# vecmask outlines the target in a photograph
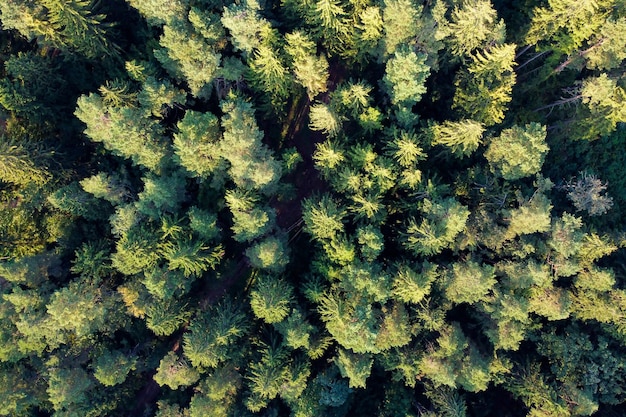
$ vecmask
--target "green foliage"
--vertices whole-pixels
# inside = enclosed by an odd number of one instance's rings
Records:
[[[194,384],[199,380],[200,376],[197,370],[190,366],[174,352],[169,351],[166,355],[160,362],[157,372],[154,376],[154,380],[161,386],[167,385],[170,388],[175,390],[180,388],[189,386]]]
[[[50,322],[49,324],[55,332],[64,331],[69,331],[74,333],[76,337],[81,338],[87,337],[98,331],[103,333],[114,331],[120,323],[121,318],[118,309],[119,300],[115,293],[106,296],[102,293],[106,290],[89,279],[75,280],[67,286],[55,292],[50,298],[47,308]]]
[[[253,312],[256,317],[270,324],[280,322],[288,316],[290,311],[290,305],[293,300],[293,288],[283,280],[269,275],[261,275],[256,278],[254,285],[250,293],[250,305]]]
[[[468,209],[453,198],[447,198],[437,202],[425,199],[422,204],[421,210],[424,216],[419,224],[415,219],[409,220],[404,239],[404,245],[410,250],[419,255],[431,255],[440,253],[443,249],[451,247],[456,237],[465,230],[465,226],[470,213]]]
[[[83,244],[75,253],[75,258],[72,263],[71,272],[89,279],[98,280],[107,276],[113,272],[110,263],[110,253],[109,249],[104,242],[100,241],[95,243],[89,242]]]
[[[491,126],[503,121],[508,104],[511,100],[512,89],[516,79],[513,69],[516,45],[512,44],[504,44],[495,46],[486,51],[480,51],[471,57],[471,61],[465,70],[461,70],[457,75],[455,83],[456,89],[452,107],[458,109],[462,115],[482,123],[487,126]]]
[[[134,228],[126,233],[124,233],[116,243],[116,250],[111,257],[113,267],[123,274],[128,275],[132,275],[155,266],[160,257],[157,250],[157,242],[153,233],[148,228]]]
[[[173,243],[169,242],[161,245],[160,249],[164,259],[168,260],[168,270],[181,270],[185,277],[196,276],[200,276],[205,272],[211,269],[215,269],[224,254],[223,250],[220,245],[212,249],[203,245],[203,242],[190,240],[184,240]]]
[[[233,405],[237,399],[236,395],[242,386],[241,376],[236,370],[229,366],[225,366],[219,368],[204,379],[200,383],[196,389],[196,393],[192,398],[189,409],[189,417],[200,417],[205,416],[209,413],[214,416],[219,417],[225,417],[231,415]]]
[[[341,129],[342,121],[341,119],[330,106],[322,103],[316,103],[311,106],[309,114],[310,121],[309,126],[312,130],[320,131],[332,139],[337,136]]]
[[[45,399],[45,389],[42,389],[41,382],[36,381],[35,375],[23,365],[14,364],[8,365],[3,363],[0,367],[0,379],[3,388],[0,392],[0,415],[5,416],[18,416],[27,415],[32,412],[37,405]]]
[[[312,99],[320,93],[327,91],[327,86],[329,75],[328,71],[329,65],[327,60],[324,55],[317,56],[315,53],[315,43],[310,40],[306,35],[301,32],[294,32],[286,35],[287,46],[285,47],[288,54],[292,57],[294,72],[297,82],[305,88],[310,99]]]
[[[599,29],[594,35],[595,39],[590,42],[592,46],[585,50],[586,67],[590,69],[609,70],[619,67],[626,57],[625,47],[626,45],[626,17],[621,17],[616,20],[610,19],[604,22]]]
[[[550,228],[550,213],[552,205],[549,199],[542,194],[535,194],[530,201],[525,202],[516,209],[509,210],[507,218],[509,222],[505,237],[508,239],[521,235],[530,234],[538,232],[547,232]]]
[[[287,353],[282,346],[262,344],[259,352],[260,356],[258,360],[252,362],[248,365],[249,373],[246,377],[251,395],[247,398],[245,402],[248,409],[253,412],[257,412],[266,407],[269,401],[277,397],[281,392],[284,384],[289,376],[288,370],[286,367]]]
[[[327,195],[323,195],[318,200],[308,199],[303,202],[303,218],[307,231],[312,235],[314,239],[323,240],[336,238],[344,229],[342,221],[345,213],[336,202]]]
[[[162,301],[154,299],[149,301],[145,307],[146,325],[156,336],[169,336],[178,330],[189,319],[190,315],[185,306],[175,300]]]
[[[521,406],[507,413],[534,416],[572,416],[616,413],[625,401],[626,292],[623,288],[623,163],[625,4],[611,0],[547,0],[543,2],[298,0],[275,2],[204,0],[117,0],[97,3],[86,0],[6,0],[0,3],[0,57],[0,264],[0,415],[74,417],[149,415],[168,417],[407,415],[442,416],[499,415],[508,394]]]
[[[337,356],[335,358],[335,362],[343,378],[348,378],[350,388],[365,388],[367,379],[370,375],[373,362],[371,355],[364,355],[352,353],[343,349],[339,349]]]
[[[251,266],[258,269],[274,272],[282,272],[285,268],[288,262],[288,256],[289,252],[287,243],[283,237],[270,236],[248,248],[245,253],[249,260]]]
[[[215,368],[230,358],[237,342],[245,333],[248,326],[246,322],[248,318],[245,313],[230,300],[225,300],[208,309],[200,315],[192,319],[183,338],[183,350],[184,354],[195,368]]]
[[[240,189],[226,191],[225,198],[227,204],[230,209],[233,216],[233,225],[231,229],[233,231],[235,240],[240,242],[251,241],[270,232],[274,227],[275,213],[271,208],[262,206],[255,206],[258,200],[257,196],[252,193],[245,192]]]
[[[421,100],[422,95],[426,92],[425,82],[430,72],[430,68],[425,63],[427,57],[423,54],[419,55],[407,48],[397,49],[391,58],[387,61],[386,66],[385,75],[382,80],[387,92],[391,99],[392,104],[410,107]]]
[[[411,303],[416,304],[421,302],[430,292],[432,284],[438,276],[436,265],[425,263],[422,267],[421,272],[417,272],[406,265],[399,265],[393,283],[393,295],[401,301],[407,303]]]
[[[475,151],[481,143],[485,128],[483,124],[475,121],[466,119],[458,122],[447,121],[441,124],[434,124],[430,129],[432,136],[432,143],[436,145],[440,144],[449,147],[454,154],[461,157],[469,155]]]
[[[232,39],[232,43],[235,48],[242,51],[246,54],[250,54],[256,48],[260,45],[260,34],[269,29],[269,23],[258,15],[260,7],[257,1],[253,0],[248,0],[239,4],[232,4],[225,7],[221,22],[229,31]]]
[[[165,214],[169,214],[177,212],[181,203],[186,199],[185,184],[185,179],[180,171],[176,171],[167,174],[158,176],[153,174],[148,174],[142,179],[144,184],[142,191],[138,193],[138,200],[135,204],[139,212],[152,218],[156,219]]]
[[[207,39],[203,34],[197,33],[194,27],[185,21],[175,20],[165,25],[159,42],[163,49],[159,49],[154,52],[155,57],[175,79],[186,81],[192,94],[197,97],[208,98],[211,92],[212,83],[216,77],[221,56],[216,50],[214,42],[220,39],[219,30],[215,39]],[[219,22],[213,23],[219,25]]]
[[[12,183],[18,185],[26,185],[33,183],[39,185],[46,183],[50,178],[50,174],[46,168],[42,166],[38,166],[33,159],[33,157],[37,158],[41,153],[30,151],[21,144],[13,143],[4,136],[0,136],[0,181],[7,183]]]
[[[384,38],[385,52],[392,55],[396,50],[398,46],[408,41],[417,34],[415,23],[418,19],[421,11],[413,2],[405,0],[389,0],[384,3],[382,28],[384,28]]]
[[[626,91],[621,86],[617,85],[617,81],[609,77],[604,73],[597,77],[590,77],[585,79],[582,84],[579,97],[581,97],[583,105],[579,107],[575,130],[575,134],[582,139],[594,140],[601,136],[609,134],[615,130],[618,123],[626,121],[626,112],[624,104],[626,101]]]
[[[75,116],[88,126],[85,133],[92,141],[104,143],[104,147],[118,156],[131,159],[135,163],[154,170],[158,168],[165,154],[161,135],[163,130],[156,121],[142,117],[141,110],[133,107],[110,107],[105,104],[101,96],[92,93],[78,98]]]
[[[87,404],[89,400],[88,395],[88,391],[93,387],[94,383],[85,370],[80,367],[65,368],[59,367],[54,367],[49,370],[47,394],[50,401],[56,413],[60,413],[76,409]]]
[[[448,281],[446,287],[446,297],[451,301],[455,303],[475,303],[484,299],[492,288],[496,283],[494,267],[487,265],[481,265],[472,261],[462,263],[454,263],[447,277]]]
[[[603,23],[605,14],[603,9],[613,3],[609,1],[602,1],[584,0],[580,1],[564,0],[550,0],[547,7],[534,7],[532,15],[532,21],[525,40],[530,45],[540,43],[563,54],[570,54],[578,48],[590,37],[599,30]]]
[[[536,123],[532,123],[522,127],[516,125],[509,129],[502,131],[498,137],[492,139],[486,152],[485,156],[489,162],[492,172],[496,173],[509,181],[533,175],[539,172],[549,148],[545,142],[546,132],[546,128]]]
[[[497,13],[493,6],[489,0],[466,0],[459,2],[461,7],[455,6],[451,13],[450,22],[443,30],[448,36],[447,41],[450,45],[450,51],[455,55],[462,57],[470,56],[473,51],[495,44],[503,43],[505,36],[505,25],[503,20],[497,21]]]
[[[165,3],[155,0],[128,0],[128,3],[142,14],[151,25],[161,25],[178,19],[186,13],[188,4],[188,0],[175,0]]]
[[[271,46],[259,45],[254,51],[249,62],[251,84],[259,91],[268,94],[270,102],[273,107],[279,107],[284,105],[291,88],[292,80],[286,67],[281,60],[279,54]]]
[[[73,182],[68,185],[62,187],[49,195],[47,199],[50,205],[59,210],[70,214],[74,216],[80,216],[90,220],[100,219],[103,213],[99,210],[98,203],[91,195],[84,191],[77,182]]]
[[[97,3],[87,0],[75,0],[68,2],[57,0],[43,0],[39,2],[30,2],[18,0],[5,3],[1,8],[3,25],[8,28],[17,30],[30,41],[40,36],[46,44],[72,52],[77,52],[91,59],[100,59],[118,53],[118,47],[110,40],[107,31],[112,25],[105,21],[106,15],[96,12]]]
[[[106,386],[114,386],[123,383],[126,379],[129,372],[135,370],[137,358],[122,351],[109,351],[107,350],[97,357],[93,364],[94,370],[94,377],[101,383]]]
[[[221,166],[219,142],[221,138],[221,132],[219,128],[219,121],[217,117],[210,113],[201,113],[193,111],[187,111],[184,117],[177,125],[178,133],[174,134],[173,148],[180,164],[194,177],[206,178]]]
[[[273,153],[266,145],[261,142],[263,134],[258,128],[254,115],[254,111],[251,104],[241,99],[234,99],[223,102],[221,106],[225,114],[222,118],[222,126],[224,130],[221,146],[221,156],[231,164],[227,172],[238,187],[248,190],[259,190],[269,194],[273,192],[282,173],[279,161],[274,158]]]
[[[93,176],[84,179],[79,182],[82,189],[97,198],[103,199],[114,205],[119,205],[128,202],[131,196],[128,182],[116,175],[109,175],[103,172],[101,172]]]

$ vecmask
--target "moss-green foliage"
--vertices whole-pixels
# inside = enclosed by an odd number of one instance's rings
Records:
[[[73,417],[142,416],[168,417],[327,416],[615,416],[624,414],[626,374],[626,298],[624,271],[624,162],[626,6],[615,0],[548,0],[543,2],[370,0],[285,0],[280,2],[203,0],[71,0],[7,0],[0,2],[0,368],[0,415]]]

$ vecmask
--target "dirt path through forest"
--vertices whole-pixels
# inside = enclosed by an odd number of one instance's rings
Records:
[[[326,140],[321,132],[310,130],[308,126],[308,117],[311,103],[307,95],[303,95],[296,107],[296,111],[290,121],[284,140],[285,147],[295,147],[303,160],[295,173],[288,175],[283,179],[295,185],[296,189],[296,197],[288,201],[274,201],[272,206],[276,211],[276,223],[281,229],[290,231],[293,236],[299,233],[299,227],[294,227],[302,218],[301,204],[304,199],[325,188],[325,184],[318,174],[312,158],[316,144]],[[220,279],[220,286],[206,288],[199,301],[200,309],[203,311],[227,294],[246,275],[250,268],[246,258],[242,256],[228,276]],[[156,402],[160,395],[162,389],[153,378],[153,374],[150,374],[150,379],[138,393],[136,399],[137,403],[129,417],[133,417],[145,415],[146,411],[156,408]],[[329,91],[318,98],[323,102],[328,102],[330,94],[343,79],[344,70],[336,63],[330,67]],[[171,351],[179,351],[183,336],[178,336],[172,343]]]

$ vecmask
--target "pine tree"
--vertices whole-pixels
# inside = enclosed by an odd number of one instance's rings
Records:
[[[546,128],[536,123],[532,123],[521,127],[516,125],[511,128],[503,130],[498,137],[493,138],[490,143],[485,155],[490,164],[491,171],[508,180],[513,180],[533,175],[539,172],[543,163],[545,156],[549,149],[545,142],[546,132]]]
[[[78,366],[69,368],[61,367],[54,367],[48,370],[48,399],[51,403],[56,413],[61,414],[65,411],[75,410],[79,410],[89,403],[88,391],[93,387],[94,383],[85,370]]]
[[[215,368],[230,358],[238,340],[245,335],[248,326],[246,322],[248,318],[242,309],[236,306],[234,301],[226,299],[211,307],[201,314],[192,319],[183,338],[183,350],[185,357],[189,359],[193,366],[200,369],[207,368]]]
[[[167,385],[170,388],[174,390],[192,385],[196,383],[200,377],[198,371],[189,365],[174,352],[170,351],[165,356],[160,362],[157,372],[154,376],[154,380],[161,386]]]
[[[603,0],[599,1],[591,0],[574,1],[570,0],[548,0],[548,7],[534,7],[532,21],[526,37],[526,43],[530,45],[540,44],[547,44],[547,47],[563,54],[570,54],[578,48],[595,33],[600,29],[604,22],[607,11],[614,3],[609,0]]]
[[[312,130],[321,131],[330,138],[333,138],[337,136],[341,130],[342,126],[342,118],[336,111],[329,106],[323,103],[316,103],[311,106],[309,114],[310,121],[309,126]]]
[[[402,264],[397,266],[397,270],[394,277],[393,284],[393,296],[403,302],[406,303],[418,304],[430,293],[432,284],[438,276],[437,266],[425,262],[421,267],[422,271],[418,272],[406,265]]]
[[[270,25],[267,20],[259,16],[260,5],[256,0],[247,0],[239,4],[231,4],[224,8],[224,12],[221,19],[223,26],[229,30],[233,46],[238,50],[243,51],[246,56],[250,55],[261,43],[261,34],[268,30]]]
[[[303,217],[307,231],[311,234],[313,238],[319,240],[332,239],[338,236],[344,229],[342,220],[345,215],[345,213],[336,202],[326,195],[324,195],[317,201],[308,199],[303,201]]]
[[[455,303],[468,303],[472,304],[485,299],[488,293],[496,283],[495,276],[495,271],[492,266],[479,264],[473,261],[461,263],[454,263],[451,270],[447,275],[447,283],[445,291],[447,299]]]
[[[490,0],[464,0],[460,2],[460,6],[455,6],[451,13],[450,22],[447,26],[446,31],[448,35],[447,41],[450,45],[450,49],[453,54],[460,57],[470,57],[472,52],[478,49],[484,48],[490,45],[502,43],[505,37],[505,25],[503,20],[497,21],[497,13]]]
[[[485,51],[479,51],[471,57],[471,61],[466,70],[462,70],[458,73],[455,82],[456,89],[452,107],[459,110],[463,116],[477,121],[489,126],[499,123],[504,119],[504,114],[511,99],[512,89],[516,79],[513,69],[516,45],[512,44],[505,44],[495,46]]]
[[[157,59],[168,71],[174,78],[187,83],[192,94],[197,97],[207,99],[210,95],[212,88],[212,84],[216,77],[221,57],[212,41],[197,33],[191,24],[177,20],[164,26],[160,42],[162,49],[155,50],[154,54]]]
[[[602,136],[608,135],[616,129],[617,124],[626,121],[626,106],[623,105],[626,101],[626,90],[619,86],[616,80],[610,78],[604,73],[597,77],[589,77],[583,81],[580,93],[577,97],[581,99],[582,105],[577,108],[578,113],[575,119],[573,130],[574,137],[589,140],[594,140]]]
[[[1,4],[3,26],[8,28],[15,29],[30,40],[40,37],[49,45],[72,52],[76,51],[90,59],[97,59],[118,54],[118,47],[111,40],[107,32],[112,26],[106,19],[106,15],[96,12],[96,3],[89,0],[74,0],[69,2],[58,0],[42,0],[38,2],[30,2],[19,0],[12,0]]]
[[[402,45],[409,41],[417,35],[416,24],[422,11],[420,8],[416,7],[412,1],[406,0],[388,0],[384,2],[383,17],[381,25],[384,30],[384,39],[385,53],[389,55],[394,53],[399,45]]]
[[[282,272],[285,268],[289,261],[289,250],[286,239],[281,236],[270,236],[248,248],[245,253],[252,267],[276,273]]]
[[[282,279],[274,277],[270,275],[261,275],[256,278],[254,285],[250,293],[250,305],[255,316],[269,324],[282,322],[289,314],[291,303],[294,301],[293,296],[293,287]]]
[[[112,351],[106,350],[100,355],[96,359],[93,364],[94,368],[94,377],[101,383],[106,386],[114,386],[123,383],[126,379],[129,372],[135,369],[137,361],[137,358],[124,352],[118,350]]]
[[[39,152],[31,152],[21,144],[16,143],[3,136],[0,136],[0,181],[7,183],[12,183],[18,185],[26,185],[33,183],[41,185],[47,182],[51,176],[47,169],[43,166],[38,166],[34,160],[33,156],[37,157]]]
[[[422,210],[424,216],[419,224],[413,219],[409,220],[404,237],[404,246],[418,255],[432,255],[440,253],[443,249],[448,248],[453,244],[456,237],[465,230],[465,226],[470,213],[468,209],[453,198],[448,198],[441,201],[431,201],[427,199],[423,200]]]
[[[246,190],[259,190],[268,194],[275,192],[275,188],[282,173],[281,165],[274,157],[272,151],[261,141],[263,134],[258,128],[254,114],[254,110],[251,104],[238,97],[221,103],[225,115],[222,118],[222,127],[224,128],[223,139],[220,144],[221,156],[230,163],[228,173],[237,186]]]
[[[103,199],[114,205],[119,205],[128,202],[132,196],[130,191],[131,187],[129,183],[123,178],[115,174],[109,175],[104,172],[100,172],[100,173],[84,179],[79,182],[83,190],[93,195],[94,197]]]
[[[92,93],[87,96],[81,96],[78,100],[75,115],[88,126],[84,133],[93,141],[103,143],[106,149],[119,156],[132,159],[134,163],[141,165],[153,170],[158,169],[165,154],[162,133],[162,129],[156,121],[144,117],[140,109],[129,107],[115,108],[106,106],[101,96]]]
[[[373,362],[372,354],[356,354],[340,348],[337,355],[334,359],[337,366],[343,378],[348,378],[350,388],[365,388],[367,379],[370,375]]]
[[[579,55],[584,56],[587,69],[597,69],[606,71],[620,67],[623,61],[626,57],[626,17],[621,17],[615,20],[610,19],[603,23],[590,42],[591,46],[580,52]]]
[[[162,25],[179,19],[186,14],[188,6],[188,0],[174,0],[164,3],[158,0],[128,0],[128,4],[139,11],[146,19],[149,24],[156,26]]]
[[[291,57],[293,61],[293,70],[295,74],[297,82],[301,84],[306,89],[310,100],[320,93],[327,91],[327,84],[329,76],[328,70],[329,66],[327,61],[324,55],[316,56],[316,44],[303,32],[297,31],[292,33],[288,33],[285,37],[287,44],[285,48],[287,52]]]
[[[401,48],[396,50],[392,57],[387,61],[383,83],[391,100],[392,104],[402,106],[410,107],[421,100],[422,95],[426,92],[425,82],[430,72],[430,68],[425,64],[426,60],[426,55],[422,54],[417,54],[413,51],[407,48]]]
[[[475,121],[466,119],[458,122],[446,121],[441,124],[434,124],[430,129],[433,144],[440,144],[449,147],[454,154],[460,156],[467,156],[474,152],[482,142],[482,139],[485,128],[483,124]]]

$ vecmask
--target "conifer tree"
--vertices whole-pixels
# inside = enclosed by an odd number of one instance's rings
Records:
[[[237,307],[232,300],[225,299],[211,307],[204,312],[192,319],[183,338],[183,351],[185,356],[195,368],[203,369],[208,368],[215,368],[230,358],[237,342],[245,333],[248,326],[246,322],[248,318],[242,309]]]
[[[255,316],[270,324],[275,323],[279,323],[287,317],[290,311],[290,305],[293,300],[293,288],[288,283],[281,279],[273,276],[264,274],[257,277],[250,293],[250,305]]]
[[[105,148],[119,156],[132,159],[134,163],[141,165],[153,170],[158,168],[165,154],[162,133],[162,129],[156,121],[144,117],[139,109],[131,107],[114,108],[107,106],[101,96],[92,93],[87,96],[81,96],[78,100],[75,115],[88,126],[84,133],[92,140],[103,143]]]
[[[174,390],[192,385],[197,382],[200,376],[197,370],[190,366],[174,352],[169,351],[160,362],[157,372],[154,377],[154,379],[158,384],[162,386],[166,385]]]
[[[515,83],[516,76],[513,70],[516,46],[512,44],[504,44],[495,46],[487,50],[477,52],[471,57],[471,61],[466,69],[460,71],[455,82],[456,89],[454,99],[453,108],[459,109],[463,116],[477,121],[489,126],[499,123],[504,119],[504,114],[511,99],[512,88]]]
[[[274,191],[282,172],[280,164],[274,157],[272,151],[261,141],[263,134],[258,128],[254,115],[254,111],[251,104],[240,98],[235,98],[222,103],[222,109],[225,114],[222,118],[222,127],[224,128],[223,139],[220,143],[221,156],[231,164],[227,172],[238,187],[247,190],[258,190],[270,194]]]
[[[296,76],[296,80],[306,89],[309,99],[313,99],[317,94],[327,91],[328,73],[328,63],[324,55],[316,56],[316,44],[303,32],[298,31],[285,35],[287,43],[285,47],[286,51],[291,57],[293,61],[293,69]]]
[[[3,25],[8,28],[16,29],[24,36],[30,40],[40,37],[51,46],[65,49],[70,53],[75,51],[91,59],[96,59],[118,54],[118,48],[107,35],[107,30],[111,27],[111,23],[105,22],[106,15],[96,12],[96,3],[89,0],[74,0],[70,2],[58,0],[43,0],[35,2],[31,2],[20,0],[13,0],[3,3],[0,7]]]
[[[548,7],[534,7],[532,21],[525,39],[528,45],[542,44],[563,54],[570,54],[578,48],[595,33],[600,29],[606,17],[607,11],[612,5],[614,1],[606,0],[597,1],[591,0],[583,0],[578,2],[570,0],[548,0]]]
[[[431,201],[427,199],[423,200],[422,210],[424,216],[419,224],[414,218],[409,221],[405,234],[404,246],[418,255],[431,255],[440,253],[443,249],[448,248],[453,244],[457,235],[465,230],[465,226],[470,213],[468,209],[453,198],[447,198],[441,201]]]
[[[455,6],[451,14],[450,21],[446,28],[448,36],[447,41],[450,45],[450,49],[453,54],[460,57],[470,57],[472,52],[490,45],[502,43],[505,37],[505,25],[503,20],[497,20],[497,13],[493,6],[489,0],[462,0],[459,6]]]
[[[165,23],[169,23],[180,18],[186,14],[189,2],[186,0],[174,0],[164,3],[158,0],[126,0],[131,6],[139,11],[146,19],[149,24],[157,26]]]
[[[43,184],[50,179],[50,174],[44,166],[38,166],[33,157],[39,152],[31,152],[22,144],[16,143],[3,136],[0,136],[0,181],[7,183],[12,183],[18,185],[26,185],[30,183]]]
[[[212,83],[216,78],[221,56],[217,51],[214,42],[220,39],[219,34],[216,39],[206,39],[203,35],[196,32],[192,25],[185,21],[176,20],[164,26],[160,42],[162,49],[155,50],[154,54],[156,58],[174,78],[187,83],[192,94],[197,97],[207,99],[211,93]],[[219,26],[219,21],[214,23]]]
[[[532,123],[522,127],[516,125],[511,128],[503,130],[498,137],[492,139],[486,152],[485,156],[489,162],[491,170],[508,180],[514,180],[535,174],[539,172],[546,154],[549,149],[545,142],[546,132],[545,127],[536,123]]]
[[[232,43],[235,48],[244,52],[246,56],[250,55],[261,43],[261,34],[268,30],[270,25],[267,20],[259,16],[260,5],[256,0],[247,0],[239,4],[232,4],[224,8],[224,12],[221,19],[222,23],[229,31],[232,39]]]
[[[482,142],[482,139],[485,128],[483,124],[475,121],[466,119],[458,122],[446,121],[441,124],[434,124],[430,129],[433,144],[440,144],[449,147],[454,154],[460,156],[467,156],[474,152]]]
[[[384,30],[384,39],[385,53],[389,55],[393,54],[396,50],[398,46],[405,43],[417,35],[416,30],[416,23],[422,11],[412,2],[408,0],[388,0],[384,2],[383,17],[381,24]]]
[[[406,48],[402,48],[395,51],[394,55],[387,61],[383,82],[390,97],[392,104],[410,107],[421,100],[422,95],[426,92],[425,82],[430,72],[430,68],[425,63],[426,59],[426,55],[422,54],[418,54]]]

